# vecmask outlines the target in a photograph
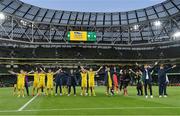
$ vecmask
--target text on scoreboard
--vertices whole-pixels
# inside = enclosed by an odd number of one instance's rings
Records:
[[[92,32],[82,31],[69,31],[67,37],[68,35],[68,41],[96,41],[96,32]]]

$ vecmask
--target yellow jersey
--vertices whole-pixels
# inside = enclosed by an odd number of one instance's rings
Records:
[[[37,73],[35,73],[33,74],[34,78],[34,82],[39,82],[39,74]]]
[[[53,82],[53,78],[54,74],[52,71],[51,73],[47,73],[47,82]]]
[[[88,72],[89,82],[94,82],[95,72],[94,71],[90,71]]]
[[[111,89],[112,85],[112,81],[110,72],[108,70],[108,85]]]
[[[47,76],[43,73],[39,73],[39,81],[40,83],[44,83],[45,81],[45,76]]]
[[[82,71],[81,76],[82,80],[80,81],[84,82],[87,82],[87,73],[85,72],[84,74]]]
[[[25,73],[18,73],[17,77],[19,78],[17,79],[18,81],[16,82],[20,83],[24,83],[25,81]]]
[[[35,74],[28,74],[28,76],[33,76],[34,78],[34,82],[39,82],[39,74],[37,73],[33,73]]]

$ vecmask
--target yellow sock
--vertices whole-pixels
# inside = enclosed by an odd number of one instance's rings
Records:
[[[24,90],[22,90],[22,97],[24,97]]]
[[[86,88],[84,88],[83,90],[83,94],[85,97],[86,93]]]
[[[47,91],[46,89],[45,94],[45,95],[49,95],[49,92],[50,90]]]
[[[64,90],[65,94],[68,94],[68,91],[66,87],[64,87]]]
[[[65,87],[63,88],[64,96],[66,94],[66,90]]]
[[[41,90],[39,88],[38,90],[38,95],[42,94],[41,93]]]
[[[64,86],[62,89],[62,93],[64,96]]]
[[[20,93],[21,94],[19,89],[18,92],[18,97],[20,97]]]
[[[32,95],[34,95],[34,88],[32,91]]]
[[[55,94],[54,93],[52,89],[51,91],[51,95]]]

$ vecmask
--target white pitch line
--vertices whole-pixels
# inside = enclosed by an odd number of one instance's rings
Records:
[[[29,105],[38,95],[35,96],[31,99],[25,104],[17,110],[20,111],[21,111]]]

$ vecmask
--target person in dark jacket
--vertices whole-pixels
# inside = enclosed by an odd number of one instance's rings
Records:
[[[64,74],[62,78],[62,94],[64,95],[68,95],[68,87],[67,87],[68,73],[65,71],[63,71]]]
[[[138,69],[135,73],[131,68],[130,70],[135,76],[136,81],[137,83],[136,87],[137,91],[137,95],[139,96],[143,96],[143,90],[142,77],[142,72]]]
[[[147,94],[148,86],[149,86],[150,93],[150,97],[153,98],[152,87],[152,78],[151,73],[156,65],[157,65],[157,63],[156,61],[153,67],[152,67],[147,64],[146,64],[141,68],[140,69],[142,73],[142,80],[144,84],[145,97],[148,98],[148,92]],[[137,62],[136,65],[138,66]]]
[[[119,74],[120,74],[119,78],[120,77],[119,81],[120,85],[119,87],[120,93],[123,87],[123,70],[121,69]]]
[[[28,75],[26,75],[25,78],[25,87],[27,95],[29,96],[29,92],[28,79]],[[26,71],[24,72],[27,74],[28,74]]]
[[[114,95],[113,84],[113,78],[112,74],[113,74],[110,70],[110,68],[106,66],[105,68],[104,79],[104,83],[106,87],[106,95],[109,95],[111,92],[111,95]]]
[[[123,84],[124,96],[127,96],[128,94],[127,88],[129,83],[131,79],[130,75],[130,71],[127,69],[126,68],[123,72],[122,76],[123,78],[122,77],[123,81]]]
[[[68,91],[68,96],[70,96],[71,91],[71,87],[73,87],[74,92],[74,96],[76,96],[76,89],[77,81],[76,76],[72,68],[70,71],[70,75],[69,73],[67,81]]]
[[[61,70],[60,69],[57,73],[55,80],[56,86],[55,92],[55,96],[57,96],[57,91],[59,86],[60,92],[60,96],[62,96],[62,79],[64,75],[63,71]]]
[[[176,67],[176,65],[173,65],[172,67],[165,69],[163,64],[161,64],[160,67],[159,66],[157,73],[158,71],[158,77],[159,91],[159,95],[160,99],[164,94],[164,97],[167,97],[166,88],[167,84],[165,83],[167,82],[166,79],[166,73],[172,69]]]
[[[165,96],[166,98],[168,94],[167,93],[167,86],[169,83],[169,79],[167,73],[166,75],[166,81],[164,91],[165,94],[166,92],[166,96]]]

